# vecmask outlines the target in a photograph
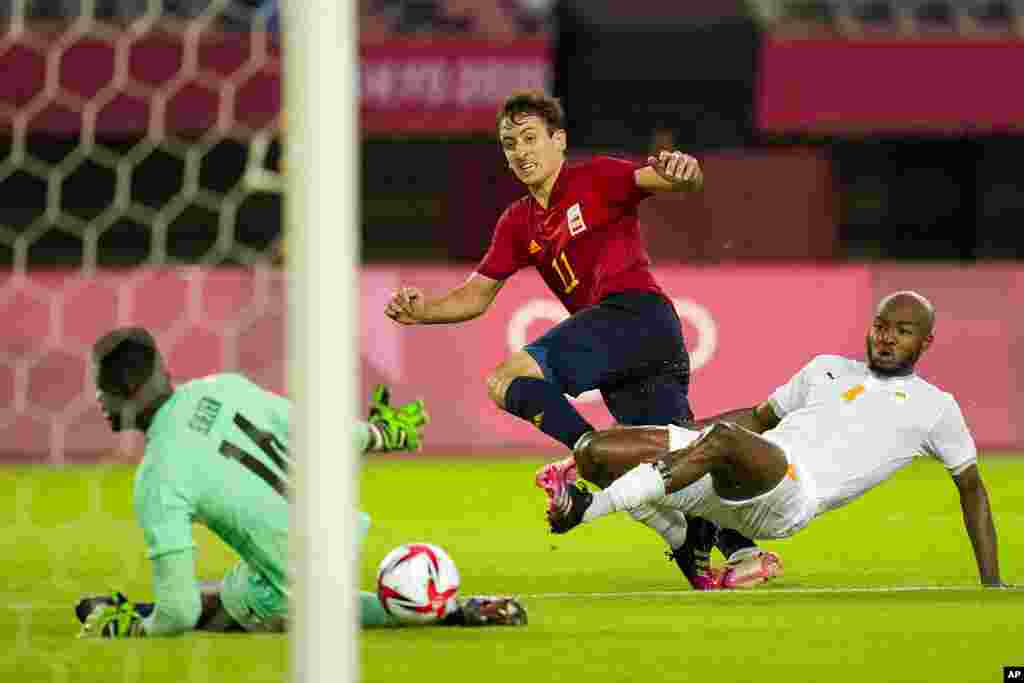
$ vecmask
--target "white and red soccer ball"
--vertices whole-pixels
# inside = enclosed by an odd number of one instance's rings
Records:
[[[458,570],[449,555],[438,546],[425,543],[410,543],[398,547],[386,555],[379,565],[377,576],[377,595],[384,609],[398,621],[407,624],[429,624],[438,622],[457,608],[456,597],[460,582]]]

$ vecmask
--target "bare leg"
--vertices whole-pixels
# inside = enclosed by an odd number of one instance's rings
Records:
[[[592,432],[584,436],[574,451],[574,455],[579,475],[603,489],[637,465],[645,463],[654,463],[666,457],[669,446],[669,432],[667,427],[619,427],[599,432]]]
[[[781,448],[759,435],[733,423],[721,422],[713,425],[706,434],[688,447],[669,454],[663,461],[671,474],[666,484],[666,492],[672,493],[698,480],[706,474],[711,473],[714,488],[721,498],[733,500],[747,500],[772,490],[786,475],[788,462]]]
[[[588,435],[574,452],[580,475],[604,488],[637,465],[651,462],[661,471],[666,483],[666,493],[673,493],[695,482],[710,472],[717,493],[724,499],[741,500],[752,498],[773,489],[786,474],[787,462],[785,455],[779,447],[755,433],[731,423],[723,422],[712,426],[704,436],[685,448],[668,453],[669,433],[667,427],[640,427],[616,428]]]

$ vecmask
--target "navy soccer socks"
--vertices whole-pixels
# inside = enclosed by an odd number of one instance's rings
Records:
[[[579,414],[560,390],[553,384],[545,380],[527,377],[518,377],[509,384],[505,397],[505,407],[506,411],[530,422],[546,434],[562,443],[571,451],[581,436],[595,429]]]
[[[721,528],[715,540],[715,544],[724,557],[728,559],[739,550],[752,547],[756,547],[756,543],[734,530],[725,528]]]

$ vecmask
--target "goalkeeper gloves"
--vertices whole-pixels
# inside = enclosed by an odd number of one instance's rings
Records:
[[[119,592],[115,592],[110,597],[88,598],[81,601],[76,608],[76,614],[83,624],[77,638],[128,638],[145,636],[142,624],[144,617],[135,603],[129,601]]]
[[[370,403],[368,421],[378,437],[374,450],[391,451],[418,450],[422,444],[420,428],[428,422],[429,418],[422,400],[413,401],[396,408],[390,406],[390,391],[383,385],[377,385],[373,391]]]

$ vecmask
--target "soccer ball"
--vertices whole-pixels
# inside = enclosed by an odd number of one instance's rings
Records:
[[[412,543],[399,546],[386,555],[380,564],[377,575],[377,595],[384,609],[399,622],[409,624],[429,624],[438,622],[457,609],[456,598],[460,582],[458,570],[449,555],[438,546],[425,543]]]

